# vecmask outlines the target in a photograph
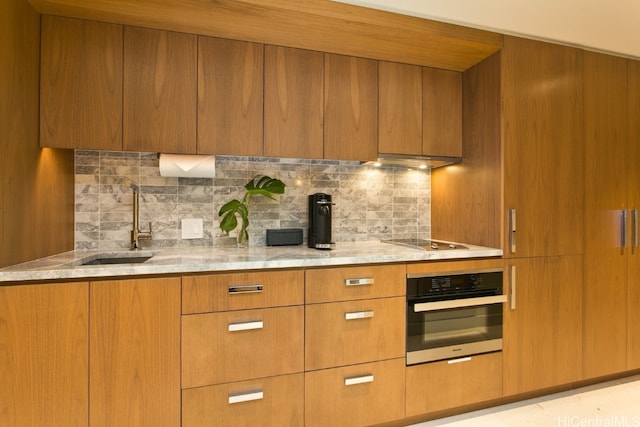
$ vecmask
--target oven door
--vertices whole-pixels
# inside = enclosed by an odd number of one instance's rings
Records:
[[[503,303],[507,300],[505,295],[490,296],[430,302],[416,302],[408,301],[407,314],[407,348],[406,361],[407,365],[502,350],[502,329]]]

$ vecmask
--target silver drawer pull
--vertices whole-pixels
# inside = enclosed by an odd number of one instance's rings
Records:
[[[345,313],[345,320],[350,320],[363,319],[370,318],[374,317],[374,311],[370,310],[370,311],[353,312],[349,312]]]
[[[233,323],[228,325],[228,332],[245,331],[250,330],[263,329],[264,325],[263,326],[263,321],[251,321],[253,322]]]
[[[472,360],[472,357],[468,356],[470,357],[466,357],[455,359],[450,360],[449,359],[448,364],[454,364],[458,363],[467,362]]]
[[[374,278],[370,277],[368,278],[357,278],[345,279],[345,286],[356,286],[373,285],[374,283]]]
[[[367,375],[354,377],[345,378],[344,382],[345,386],[357,385],[358,384],[370,383],[374,381],[374,376],[370,374],[371,375]]]
[[[245,393],[243,394],[229,395],[228,400],[228,404],[233,404],[251,401],[259,400],[263,399],[263,391],[256,391],[254,392]]]
[[[229,286],[228,293],[232,295],[236,294],[259,293],[263,291],[263,284],[251,284],[249,285],[239,285]]]

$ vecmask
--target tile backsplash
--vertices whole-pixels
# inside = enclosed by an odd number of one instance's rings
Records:
[[[143,248],[205,246],[233,246],[236,241],[220,231],[218,210],[226,201],[244,196],[244,185],[258,173],[282,180],[287,186],[283,195],[276,196],[278,202],[256,195],[250,201],[250,246],[265,246],[265,230],[271,228],[302,228],[306,245],[308,216],[307,207],[309,193],[330,193],[334,202],[332,238],[335,242],[366,241],[393,238],[430,238],[430,172],[397,168],[380,169],[348,161],[216,156],[216,178],[180,178],[159,176],[158,153],[143,153],[75,150],[75,249],[129,249],[133,217],[132,189],[126,186],[127,180],[140,188],[140,229],[146,232],[151,221],[153,229],[153,241],[142,241]],[[203,219],[204,239],[181,239],[181,219]]]

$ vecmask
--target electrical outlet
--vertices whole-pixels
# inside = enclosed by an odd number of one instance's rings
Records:
[[[181,221],[182,239],[196,239],[203,238],[203,219],[182,219]]]

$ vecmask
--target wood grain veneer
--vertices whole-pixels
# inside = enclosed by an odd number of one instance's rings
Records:
[[[2,356],[0,360],[0,403],[1,424],[7,426],[86,426],[89,412],[88,390],[88,325],[89,321],[88,304],[88,283],[66,283],[19,286],[0,286],[0,345]]]
[[[218,385],[214,386],[183,390],[182,426],[186,427],[218,425],[222,419],[227,426],[251,426],[256,424],[258,419],[261,425],[277,427],[282,426],[304,426],[304,375],[301,373]],[[263,399],[233,404],[228,403],[229,396],[249,393],[258,391],[263,391]]]
[[[305,306],[305,336],[310,338],[305,343],[305,355],[304,362],[306,371],[402,357],[405,355],[405,321],[406,297],[395,297],[321,304],[310,304]],[[371,318],[345,319],[346,313],[355,313],[373,311]]]
[[[627,191],[628,207],[632,209],[640,209],[640,163],[640,145],[638,141],[640,134],[640,61],[628,60],[627,66],[628,80],[628,114],[629,126],[628,131],[629,139],[627,144],[628,178],[629,185]],[[640,368],[640,310],[637,309],[640,305],[640,248],[632,248],[628,255],[627,340],[627,370]],[[633,239],[633,226],[628,227],[630,243]]]
[[[282,271],[240,273],[193,276],[186,276],[182,278],[182,314],[188,314],[259,308],[294,305],[300,305],[304,303],[304,272],[300,270],[281,270]],[[263,288],[260,292],[234,293],[229,292],[230,287],[237,287],[252,286],[259,285]]]
[[[206,0],[184,0],[177,2],[169,0],[94,0],[89,3],[84,0],[28,0],[42,13],[81,18],[256,42],[435,67],[463,71],[494,53],[502,47],[502,35],[486,31],[474,29],[325,0],[241,0],[218,2]]]
[[[404,296],[406,292],[406,270],[403,264],[380,266],[360,266],[331,268],[309,269],[305,271],[305,300],[307,304],[316,303],[355,300],[396,296]],[[365,285],[346,286],[346,281],[352,279],[371,279],[373,283]]]
[[[493,353],[471,356],[468,361],[463,361],[456,363],[450,363],[446,360],[406,367],[406,416],[409,417],[494,399],[502,397],[502,366],[503,356],[501,351]]]
[[[197,148],[198,153],[251,156],[263,156],[263,86],[264,46],[260,44],[207,37],[198,37],[198,137]]]
[[[193,35],[126,26],[124,30],[124,88],[123,111],[123,150],[194,154],[196,151],[197,69],[197,37]]]
[[[463,147],[464,161],[460,164],[432,170],[431,225],[434,238],[466,242],[491,247],[502,247],[503,220],[502,211],[502,163],[500,123],[500,54],[496,54],[463,73]]]
[[[367,59],[330,54],[324,54],[324,159],[353,160],[373,160],[377,159],[378,121],[378,66],[377,61]]]
[[[0,234],[4,243],[0,247],[0,267],[11,265],[73,249],[73,187],[74,183],[73,152],[65,150],[39,149],[38,139],[40,28],[40,16],[23,0],[7,0],[0,2],[0,93],[0,128],[3,134],[2,151],[0,158]]]
[[[504,305],[503,334],[503,356],[504,361],[503,382],[505,395],[514,395],[571,383],[582,379],[582,350],[583,300],[582,280],[583,259],[581,255],[552,257],[537,257],[509,260],[505,269],[505,286],[509,293],[509,302]],[[511,266],[515,266],[515,310],[510,307],[514,283],[512,281]]]
[[[570,47],[506,36],[504,48],[501,53],[502,69],[502,131],[504,159],[504,212],[515,208],[517,216],[516,252],[511,255],[508,242],[504,242],[506,256],[543,256],[583,253],[584,226],[583,221],[585,184],[584,177],[583,62],[582,50]]]
[[[458,157],[462,157],[462,103],[463,99],[462,92],[462,73],[452,71],[423,67],[422,72],[423,81],[422,86],[423,91],[422,110],[423,121],[422,130],[423,136],[422,153],[426,155]]]
[[[44,15],[42,19],[40,133],[40,145],[44,147],[71,148],[86,148],[108,150],[122,150],[123,29],[121,25],[49,16]]]
[[[379,66],[379,112],[378,153],[384,153],[418,155],[422,155],[422,68],[418,66],[380,61]]]
[[[93,282],[90,285],[90,397],[90,426],[101,426],[131,425],[140,426],[175,426],[180,424],[180,278],[159,278]]]
[[[303,352],[304,342],[304,308],[299,306],[232,311],[182,316],[182,388],[188,388],[300,372],[304,370]],[[229,331],[229,324],[263,321],[263,327],[249,330]]]
[[[288,48],[280,46],[265,46],[264,99],[265,104],[264,119],[264,156],[275,157],[318,159],[323,158],[323,54],[319,52]]]
[[[583,362],[585,379],[623,371],[626,367],[627,320],[626,309],[627,304],[628,260],[624,255],[629,249],[622,249],[622,223],[621,210],[627,208],[628,165],[627,140],[628,125],[627,104],[627,59],[589,52],[584,52],[584,71],[585,173],[585,206],[584,333]]]
[[[349,427],[372,425],[403,418],[405,413],[405,358],[336,368],[305,373],[305,426],[310,427],[338,426]],[[364,375],[373,375],[373,382],[345,386],[345,379]]]

